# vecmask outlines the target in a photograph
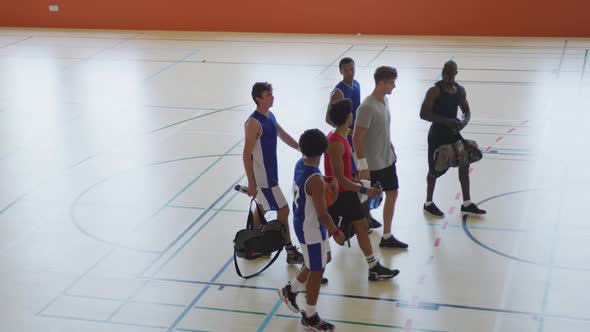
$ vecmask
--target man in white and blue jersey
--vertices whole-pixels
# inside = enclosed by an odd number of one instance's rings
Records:
[[[328,261],[329,243],[329,236],[333,235],[336,242],[340,245],[344,244],[345,238],[343,234],[334,223],[328,212],[325,197],[325,183],[319,167],[320,160],[327,147],[328,143],[325,135],[319,129],[312,129],[304,132],[299,139],[299,144],[304,157],[298,161],[295,169],[293,189],[294,195],[293,207],[294,215],[294,226],[296,234],[301,246],[304,258],[304,265],[294,280],[278,291],[279,295],[292,311],[299,313],[299,307],[296,302],[296,296],[303,289],[305,282],[306,298],[305,309],[301,311],[301,322],[304,327],[316,331],[334,331],[334,325],[322,320],[317,313],[316,307],[323,272]]]
[[[354,79],[355,75],[355,63],[353,59],[349,57],[345,57],[340,60],[339,65],[339,69],[342,79],[334,88],[331,93],[328,109],[326,112],[326,122],[336,129],[336,125],[330,120],[329,112],[330,106],[343,99],[349,99],[352,103],[352,123],[349,128],[347,139],[354,152],[352,137],[358,108],[361,102],[361,91],[359,82]],[[381,227],[381,223],[376,220],[369,214],[368,219],[370,230]],[[358,173],[355,160],[353,158],[352,163],[352,170],[355,177]]]
[[[279,125],[270,109],[273,105],[274,98],[271,84],[259,82],[253,85],[252,92],[252,97],[257,106],[256,110],[251,114],[245,124],[245,140],[243,152],[243,161],[248,183],[247,194],[251,197],[255,197],[263,213],[270,210],[277,211],[277,219],[285,226],[286,236],[287,264],[303,264],[302,254],[293,246],[291,241],[288,222],[289,208],[278,182],[277,141],[277,137],[294,149],[299,150],[299,144]],[[255,226],[260,224],[258,214],[254,212],[254,222]]]

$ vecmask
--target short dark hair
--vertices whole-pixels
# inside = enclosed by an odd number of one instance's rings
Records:
[[[349,57],[344,57],[346,58],[342,58],[339,63],[339,70],[342,70],[342,68],[345,64],[352,63],[354,64],[355,63],[353,59]]]
[[[300,150],[305,157],[315,157],[320,156],[326,151],[328,144],[327,139],[323,132],[318,129],[308,129],[300,136],[299,141]]]
[[[398,75],[396,69],[392,67],[388,66],[381,66],[376,69],[374,75],[375,84],[378,84],[380,81],[392,79],[396,79]]]
[[[266,82],[257,82],[253,85],[251,95],[252,93],[252,98],[257,105],[256,97],[261,98],[264,91],[268,91],[272,92],[273,90],[272,86],[270,83]]]
[[[353,107],[352,103],[350,99],[342,99],[330,105],[328,113],[329,118],[335,126],[339,126],[345,123],[349,115],[353,112]]]

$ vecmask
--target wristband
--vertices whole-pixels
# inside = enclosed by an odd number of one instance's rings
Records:
[[[358,160],[359,168],[360,171],[367,170],[368,170],[368,166],[366,158],[363,158]]]
[[[359,193],[360,192],[362,194],[367,194],[368,188],[364,186],[361,186],[360,189]]]
[[[341,232],[339,228],[337,228],[337,230],[331,235],[334,237],[335,237],[341,234]]]

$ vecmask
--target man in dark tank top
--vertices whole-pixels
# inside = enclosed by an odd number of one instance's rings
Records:
[[[442,79],[429,89],[423,102],[420,113],[421,118],[432,123],[428,135],[428,155],[429,171],[427,177],[427,197],[423,208],[425,213],[440,218],[444,217],[444,213],[433,203],[433,195],[437,177],[445,173],[436,172],[434,166],[434,155],[436,150],[443,145],[454,143],[462,139],[460,132],[469,122],[471,114],[464,87],[455,82],[455,78],[458,72],[457,65],[454,61],[447,61],[444,65],[442,72]],[[461,210],[462,214],[471,215],[484,215],[486,211],[479,209],[470,199],[469,166],[459,167],[459,179],[461,186],[464,200]],[[459,107],[463,114],[463,121],[456,118]]]

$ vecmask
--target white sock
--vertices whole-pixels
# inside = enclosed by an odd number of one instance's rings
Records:
[[[291,283],[291,291],[295,293],[296,293],[300,292],[303,287],[303,284],[301,283],[295,278]]]
[[[305,308],[305,314],[307,318],[311,317],[312,316],[316,313],[316,306],[314,305],[310,305],[306,303]]]
[[[388,239],[393,236],[392,235],[391,233],[390,233],[384,233],[382,237],[384,238],[382,239]]]
[[[377,265],[378,261],[378,260],[375,259],[374,255],[370,255],[365,257],[369,267],[369,269],[371,269]]]
[[[471,204],[472,204],[471,200],[467,200],[463,202],[463,207],[466,207],[470,205]]]
[[[434,202],[431,201],[427,201],[423,204],[427,207],[429,206]]]

